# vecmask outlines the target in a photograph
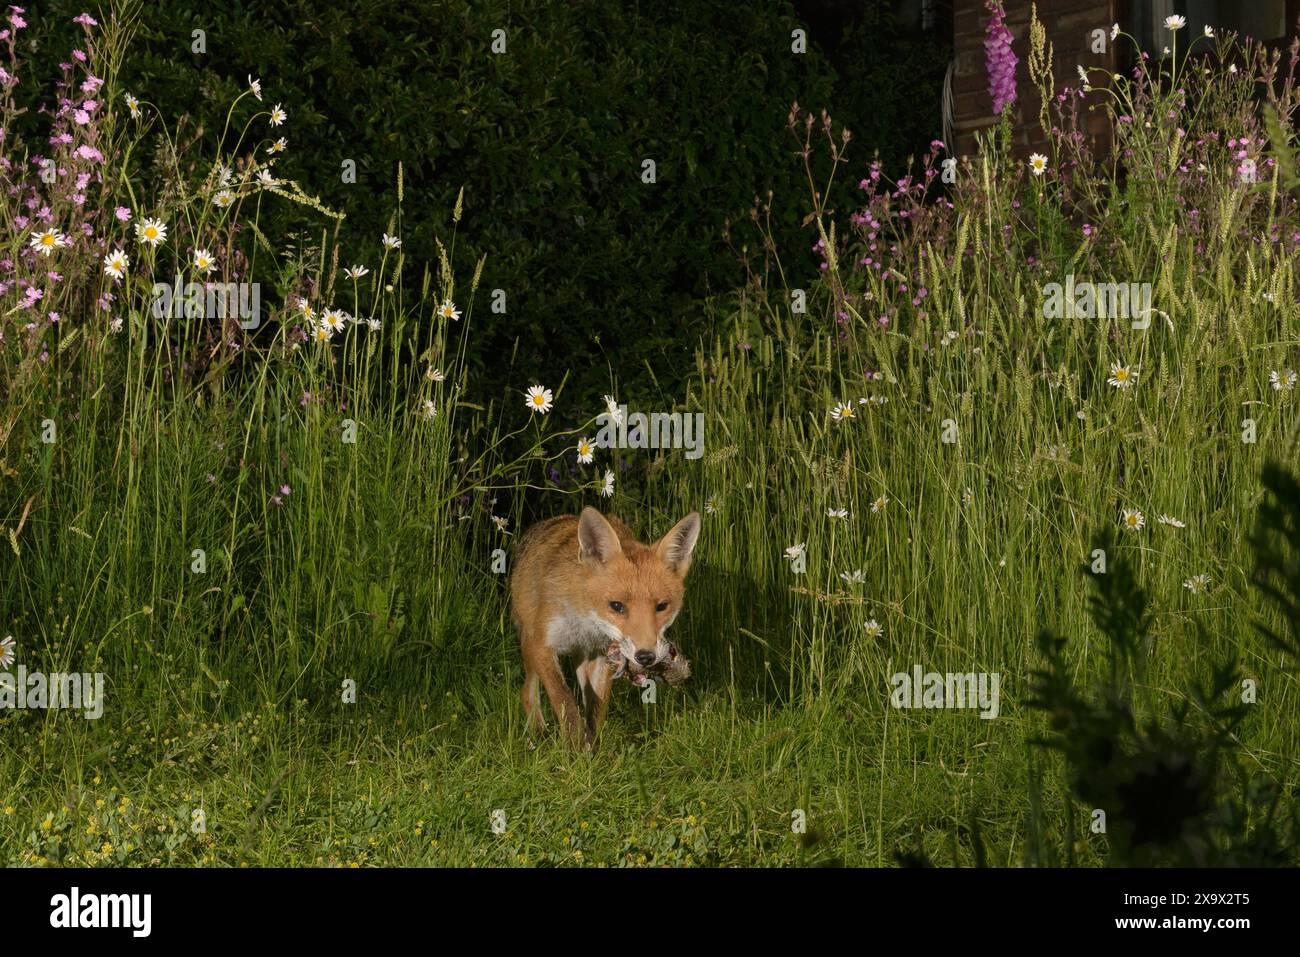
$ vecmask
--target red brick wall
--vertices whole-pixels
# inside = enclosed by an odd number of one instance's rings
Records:
[[[1037,0],[1037,11],[1053,50],[1053,71],[1058,94],[1065,85],[1077,89],[1080,84],[1076,66],[1105,66],[1109,74],[1115,72],[1115,52],[1108,35],[1120,0]],[[989,16],[983,0],[953,0],[955,66],[952,85],[957,154],[967,155],[975,151],[975,131],[997,125],[998,117],[993,114],[985,66],[984,37]],[[1038,122],[1039,96],[1028,75],[1030,0],[1005,0],[1006,22],[1014,37],[1013,50],[1019,61],[1016,68],[1017,98],[1014,108],[1015,152],[1022,156],[1044,149],[1044,136]],[[1100,109],[1087,117],[1087,131],[1103,146],[1109,139],[1108,121]],[[1106,54],[1093,54],[1091,47],[1091,31],[1098,28],[1106,30]],[[1101,103],[1101,94],[1093,93],[1081,101],[1080,114],[1086,114],[1088,103]],[[1104,85],[1102,73],[1090,74],[1094,86]]]

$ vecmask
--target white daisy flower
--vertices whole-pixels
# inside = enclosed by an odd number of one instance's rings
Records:
[[[267,148],[267,152],[273,155],[284,151],[287,146],[287,138],[281,137],[268,147]]]
[[[1210,577],[1206,574],[1198,574],[1184,581],[1182,585],[1194,594],[1200,594],[1208,589],[1210,582]]]
[[[552,391],[540,385],[533,385],[526,391],[526,406],[534,413],[543,414],[548,413],[553,407],[553,396]]]
[[[839,578],[850,584],[860,584],[865,582],[865,575],[862,569],[854,569],[856,570],[841,572]]]
[[[843,520],[848,518],[849,513],[847,509],[841,508],[827,508],[827,516],[833,519],[838,519]]]
[[[213,200],[213,204],[219,208],[225,209],[231,206],[235,199],[234,193],[226,189],[222,189],[215,194]]]
[[[271,126],[279,126],[283,124],[287,118],[287,113],[282,109],[280,104],[276,104],[270,111],[269,120]]]
[[[579,464],[590,464],[594,458],[595,447],[591,441],[584,436],[578,440],[576,447],[577,457]]]
[[[279,181],[274,176],[269,168],[264,168],[258,171],[257,178],[260,184],[266,187],[272,187],[278,185]]]
[[[262,93],[260,79],[254,79],[249,74],[248,79],[249,88],[259,102],[262,100]]]
[[[1274,391],[1290,391],[1297,385],[1297,373],[1293,370],[1287,369],[1280,371],[1275,370],[1270,372],[1270,385]]]
[[[506,535],[510,534],[507,529],[509,521],[506,517],[491,516],[493,522],[502,533]]]
[[[1158,523],[1164,525],[1177,529],[1186,528],[1185,523],[1167,514],[1162,514],[1157,519]]]
[[[123,327],[123,319],[120,317],[116,317],[110,321],[109,328],[111,333],[116,334],[121,332]]]
[[[56,249],[65,248],[68,244],[66,236],[55,229],[48,229],[32,236],[30,242],[30,247],[39,251],[41,255],[47,257]]]
[[[193,259],[193,269],[206,275],[212,271],[215,266],[215,260],[210,252],[205,249],[199,249],[195,251]]]
[[[368,274],[369,270],[363,265],[357,265],[352,267],[345,269],[345,274],[349,279],[354,280],[361,278]]]
[[[119,249],[105,256],[104,261],[105,273],[115,279],[123,278],[129,265],[129,259],[123,250]]]
[[[1041,154],[1035,153],[1029,157],[1028,164],[1031,171],[1034,176],[1041,176],[1047,170],[1047,157]]]
[[[0,667],[7,668],[13,663],[15,657],[13,651],[15,643],[12,635],[8,635],[2,640],[0,640]]]
[[[1141,511],[1134,509],[1123,509],[1120,520],[1121,525],[1127,532],[1136,532],[1141,530],[1145,524],[1145,518]]]
[[[615,475],[611,470],[606,470],[600,490],[601,496],[607,498],[612,497],[614,493]]]
[[[327,309],[322,312],[320,319],[320,326],[324,329],[328,330],[330,339],[336,333],[344,330],[346,326],[347,314],[341,310]]]
[[[786,548],[784,554],[787,559],[794,560],[806,554],[806,543],[799,543]]]
[[[142,222],[136,224],[136,230],[138,241],[155,247],[167,239],[167,226],[157,219],[146,219]]]
[[[130,93],[125,93],[125,100],[130,114],[132,118],[139,119],[142,114],[139,105],[139,100]]]
[[[882,494],[871,503],[870,509],[872,513],[878,513],[884,509],[890,501],[887,495]]]
[[[853,403],[843,402],[838,402],[830,411],[831,418],[836,421],[844,421],[852,419],[856,417],[856,411]]]
[[[884,632],[884,628],[874,618],[864,622],[864,627],[867,637],[874,640],[883,636]]]
[[[719,506],[714,497],[710,497],[706,499],[704,506],[705,514],[715,514],[718,510]]]
[[[431,368],[426,374],[427,378],[434,382],[441,382],[445,381],[446,376],[439,368]]]
[[[1186,18],[1180,15],[1173,15],[1166,17],[1164,23],[1165,28],[1171,32],[1175,32],[1186,25]]]
[[[305,298],[299,297],[296,309],[297,313],[300,317],[309,321],[314,319],[315,315],[310,305],[309,301]]]
[[[1125,389],[1129,388],[1136,383],[1138,376],[1136,371],[1127,365],[1116,362],[1111,364],[1108,384],[1116,388]]]
[[[401,247],[401,240],[385,233],[382,236],[382,244],[387,248],[393,249]]]
[[[613,395],[604,395],[603,399],[606,404],[606,413],[614,425],[621,425],[623,420],[621,409],[617,400]]]
[[[431,419],[436,418],[437,414],[436,404],[432,400],[426,399],[423,403],[424,413],[427,418]]]
[[[1215,35],[1214,29],[1210,25],[1205,25],[1203,29],[1203,33],[1204,37],[1209,38],[1213,38]]]
[[[437,311],[440,318],[456,321],[461,317],[461,313],[450,299],[443,301]]]

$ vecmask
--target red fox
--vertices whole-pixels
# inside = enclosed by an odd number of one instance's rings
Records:
[[[593,745],[607,710],[614,672],[605,655],[616,643],[633,675],[649,672],[671,653],[665,634],[682,608],[685,578],[702,525],[698,511],[687,515],[654,545],[641,544],[626,525],[587,506],[580,515],[553,518],[534,525],[520,538],[510,583],[513,620],[519,634],[525,673],[522,699],[527,725],[538,734],[546,725],[538,695],[539,679],[570,746]],[[581,722],[575,697],[566,685],[559,663],[560,656],[573,657],[585,707],[585,730]]]

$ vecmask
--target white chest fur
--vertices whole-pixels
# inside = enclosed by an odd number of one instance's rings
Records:
[[[611,641],[620,641],[621,635],[618,629],[593,612],[579,614],[567,608],[564,613],[550,620],[546,630],[546,644],[559,655],[603,653]]]

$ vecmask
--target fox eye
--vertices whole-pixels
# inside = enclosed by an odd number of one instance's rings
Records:
[[[662,613],[668,609],[669,605],[668,601],[660,601],[656,606],[656,612]]]
[[[625,607],[623,603],[616,601],[609,601],[609,607],[616,613],[622,614],[625,610]]]

